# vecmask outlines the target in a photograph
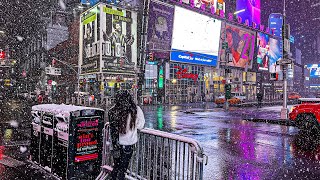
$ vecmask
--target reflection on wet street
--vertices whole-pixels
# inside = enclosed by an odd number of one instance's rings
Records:
[[[198,140],[204,149],[205,153],[209,157],[208,165],[204,167],[204,179],[312,179],[320,176],[320,171],[319,160],[320,156],[320,139],[316,135],[304,132],[299,132],[297,128],[290,126],[285,126],[274,124],[260,123],[242,120],[241,113],[248,109],[232,108],[227,112],[223,109],[211,107],[207,105],[198,105],[193,107],[172,106],[144,107],[144,111],[146,118],[146,127],[174,133],[192,138]],[[275,113],[265,111],[263,115],[267,116]]]

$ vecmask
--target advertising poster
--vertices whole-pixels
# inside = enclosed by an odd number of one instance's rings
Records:
[[[173,27],[174,7],[157,1],[152,1],[151,0],[149,9],[148,32],[148,51],[154,53],[154,57],[161,58],[166,58],[166,59],[170,58],[171,43],[172,31]]]
[[[319,78],[320,76],[320,64],[309,64],[308,63],[307,68],[310,72],[310,78]]]
[[[282,70],[280,70],[280,65],[276,65],[276,61],[280,60],[282,57],[282,53],[280,43],[280,41],[276,39],[270,38],[269,41],[270,45],[269,54],[269,72],[272,73],[278,73]]]
[[[112,6],[106,5],[102,6],[101,24],[102,32],[101,36],[102,44],[102,60],[101,64],[103,72],[126,73],[133,74],[137,61],[137,13],[127,10],[122,9]]]
[[[254,53],[255,41],[256,37],[255,36],[255,32],[243,29],[242,28],[226,24],[222,29],[220,45],[220,53],[221,61],[226,61],[228,66],[238,67],[243,68],[252,68],[253,59]]]
[[[174,25],[172,39],[172,43],[171,60],[179,62],[197,64],[201,65],[216,66],[218,57],[219,45],[220,34],[221,26],[221,21],[208,16],[203,15],[180,7],[176,6],[174,16]]]
[[[257,51],[258,49],[257,56],[257,62],[259,70],[268,70],[269,64],[269,51],[270,47],[269,40],[269,36],[266,34],[259,32],[257,34]]]
[[[99,16],[96,11],[92,10],[90,10],[81,15],[81,23],[80,25],[82,28],[80,32],[82,32],[82,59],[81,72],[83,73],[98,72],[99,70],[98,64],[99,60],[99,43],[98,39],[99,35]],[[92,9],[97,9],[97,7],[96,7]]]
[[[249,20],[249,24],[251,27],[253,21],[254,22],[257,24],[261,24],[261,15],[260,4],[260,0],[237,0],[236,11],[244,10],[243,12],[236,14],[242,18],[242,21],[244,24],[245,20]]]
[[[97,159],[99,154],[98,143],[99,135],[100,137],[99,130],[99,118],[97,117],[92,117],[88,118],[84,117],[85,118],[81,118],[77,119],[76,129],[75,130],[75,157],[74,161],[77,163],[83,162],[84,161],[93,160]]]

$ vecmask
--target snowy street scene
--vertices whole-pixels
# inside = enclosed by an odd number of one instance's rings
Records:
[[[130,0],[57,0],[51,1],[11,0],[0,0],[0,180],[181,180],[240,180],[319,179],[320,173],[320,2],[309,0],[279,0],[275,1],[259,0]]]

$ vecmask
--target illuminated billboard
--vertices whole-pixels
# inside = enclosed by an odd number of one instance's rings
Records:
[[[257,46],[258,50],[257,55],[257,62],[259,70],[268,70],[269,62],[269,51],[270,47],[269,40],[269,36],[266,34],[259,32],[257,34]]]
[[[233,26],[228,24],[224,24],[223,23],[220,43],[221,43],[219,52],[221,57],[220,60],[223,61],[227,61],[227,66],[230,66],[244,68],[252,68],[252,62],[254,54],[255,40],[255,32],[245,29],[241,28],[237,26]]]
[[[269,15],[269,26],[270,30],[273,29],[274,31],[273,35],[274,35],[278,37],[282,37],[282,30],[283,18],[282,14],[278,13],[273,13]]]
[[[320,76],[320,64],[309,64],[308,63],[307,68],[310,72],[310,78],[319,78]]]
[[[257,24],[261,24],[261,15],[260,4],[260,0],[237,0],[236,9],[237,11],[244,10],[243,12],[236,14],[241,17],[243,22],[245,22],[245,20],[247,20],[249,21],[249,25],[252,25],[252,22],[254,22]]]
[[[216,66],[218,57],[219,44],[221,25],[221,21],[199,13],[176,6],[175,7],[173,32],[172,39],[172,43],[171,60],[179,62],[197,64],[212,66]]]
[[[281,65],[276,65],[276,61],[280,60],[282,58],[282,54],[280,42],[279,40],[272,38],[270,38],[269,41],[270,46],[269,53],[269,72],[272,73],[279,73],[281,71],[280,66]]]

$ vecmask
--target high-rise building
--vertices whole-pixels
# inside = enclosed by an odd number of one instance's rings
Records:
[[[302,60],[302,64],[305,64],[319,62],[320,38],[318,38],[320,35],[319,31],[320,23],[320,16],[319,12],[320,6],[320,2],[311,0],[298,0],[294,1],[286,1],[286,23],[290,24],[291,31],[291,35],[295,38],[295,42],[292,44],[291,42],[291,50],[294,57],[295,52],[295,48],[299,48],[302,54],[301,58]],[[268,0],[262,1],[261,8],[261,14],[262,24],[266,24],[268,22],[268,18],[269,14],[274,13],[283,13],[283,1],[275,1]],[[297,17],[297,11],[301,13]]]

